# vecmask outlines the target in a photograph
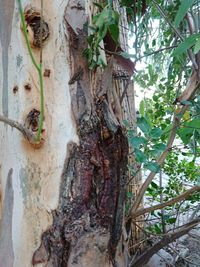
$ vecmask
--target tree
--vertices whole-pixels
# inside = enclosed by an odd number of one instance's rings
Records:
[[[163,228],[153,228],[161,234],[159,242],[155,242],[139,256],[130,258],[128,246],[130,225],[137,222],[137,217],[186,200],[198,201],[199,197],[196,193],[200,188],[198,184],[186,192],[184,187],[178,188],[172,182],[167,189],[157,185],[153,180],[159,171],[162,177],[161,169],[173,178],[172,161],[177,163],[176,173],[188,173],[195,185],[197,179],[195,171],[190,172],[191,168],[199,169],[195,164],[198,152],[199,132],[198,102],[199,76],[199,35],[194,25],[198,3],[194,1],[140,1],[123,0],[119,1],[57,1],[48,4],[41,0],[33,5],[28,1],[8,1],[1,0],[0,31],[2,65],[1,78],[1,89],[2,108],[0,118],[1,154],[0,165],[1,199],[0,222],[0,265],[5,266],[141,266],[156,252],[189,231],[199,223],[199,218],[194,219],[177,229],[171,228],[170,232],[166,234],[166,224],[174,224],[177,219],[161,212],[160,217]],[[136,123],[140,133],[136,132],[135,117],[128,122],[126,111],[130,109],[131,77],[135,70],[135,63],[142,58],[152,56],[144,70],[135,74],[134,79],[144,87],[158,87],[151,99],[144,99],[140,105],[140,113]],[[133,192],[126,192],[127,186],[142,168],[149,169],[150,173],[132,202]],[[177,134],[184,144],[190,146],[186,152],[193,155],[193,162],[179,161],[173,149],[173,144]],[[129,55],[126,50],[127,34],[127,18],[135,37],[135,55]],[[161,203],[152,207],[141,208],[140,204],[145,193],[150,194],[155,201],[159,194]],[[157,40],[151,40],[151,24],[159,20],[160,30]],[[127,180],[129,145],[136,161],[134,166],[129,166],[129,171],[134,176]],[[148,240],[152,242],[146,229],[142,229]],[[141,56],[142,46],[146,49],[145,54]],[[130,61],[130,57],[135,57],[135,62]],[[180,86],[185,87],[180,92]]]
[[[33,5],[28,1],[18,1],[19,9],[16,1],[5,1],[1,0],[0,30],[2,66],[1,71],[1,97],[2,101],[0,133],[1,147],[1,194],[0,263],[2,267],[17,266],[30,266],[39,264],[43,266],[109,266],[113,263],[126,260],[118,244],[121,237],[125,196],[128,144],[122,121],[122,113],[120,104],[123,100],[116,93],[112,79],[114,66],[118,60],[119,67],[124,61],[121,55],[107,59],[103,50],[103,37],[111,38],[109,30],[119,18],[118,13],[112,11],[108,6],[103,19],[108,20],[108,12],[111,12],[112,21],[99,42],[101,48],[95,47],[88,66],[88,60],[82,56],[84,51],[88,54],[87,31],[86,23],[91,23],[92,17],[98,9],[91,1],[54,1],[47,4],[39,1]],[[127,59],[126,71],[132,72],[133,64]],[[93,68],[99,62],[104,68]],[[96,19],[103,23],[97,14]]]

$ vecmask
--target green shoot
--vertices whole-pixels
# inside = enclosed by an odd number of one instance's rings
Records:
[[[44,114],[44,87],[42,69],[42,62],[40,62],[40,64],[37,63],[33,54],[30,44],[27,32],[26,26],[25,19],[21,2],[21,0],[17,0],[18,2],[19,9],[21,20],[22,25],[22,29],[24,34],[26,44],[31,60],[36,69],[38,73],[39,78],[40,90],[40,110],[39,125],[36,137],[36,142],[39,142],[41,139],[41,133],[43,128]]]

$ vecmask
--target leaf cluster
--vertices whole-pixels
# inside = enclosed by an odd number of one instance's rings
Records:
[[[87,39],[88,43],[88,48],[85,49],[83,53],[86,57],[88,61],[89,67],[89,69],[93,69],[97,66],[105,67],[106,65],[100,52],[103,48],[103,44],[102,42],[106,35],[106,34],[110,34],[110,35],[115,42],[117,44],[118,44],[119,36],[119,20],[120,16],[118,12],[114,10],[110,2],[109,4],[104,7],[103,5],[95,3],[97,6],[101,11],[95,15],[92,19],[92,23],[89,27],[90,32],[91,32]]]

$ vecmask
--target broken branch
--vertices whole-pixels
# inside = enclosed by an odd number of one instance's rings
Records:
[[[0,121],[5,123],[6,124],[10,125],[11,127],[15,128],[20,131],[23,135],[29,142],[29,143],[34,144],[36,144],[35,138],[36,139],[35,135],[28,129],[25,127],[20,123],[16,121],[10,119],[4,116],[0,115]]]

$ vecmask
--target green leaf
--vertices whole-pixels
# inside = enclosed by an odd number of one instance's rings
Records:
[[[195,130],[196,128],[196,130],[200,130],[200,119],[194,119],[194,120],[184,123],[184,126],[187,127],[191,127]]]
[[[155,224],[154,227],[155,231],[157,234],[161,234],[162,233],[161,226],[159,224]]]
[[[182,21],[186,14],[188,10],[193,4],[196,1],[194,0],[182,0],[178,11],[176,15],[174,23],[175,27],[178,27],[181,21]]]
[[[154,128],[150,131],[149,135],[152,139],[156,139],[160,138],[160,137],[162,134],[162,130],[159,128]]]
[[[148,134],[151,130],[151,126],[150,124],[145,117],[140,117],[142,118],[138,118],[137,121],[137,125],[144,134]]]
[[[169,136],[172,129],[173,129],[173,125],[171,124],[169,125],[163,130],[163,134],[161,135],[168,137]]]
[[[192,136],[194,130],[190,128],[183,128],[179,129],[177,133],[178,133],[179,136],[185,145],[189,143]]]
[[[118,25],[120,17],[120,14],[118,12],[111,9],[111,14],[113,21],[114,24]]]
[[[130,143],[133,148],[139,148],[141,144],[142,145],[147,144],[147,140],[143,137],[136,137],[138,136],[130,138]]]
[[[152,181],[151,184],[152,187],[156,189],[160,188],[159,187],[156,183]]]
[[[184,123],[183,127],[180,128],[177,133],[184,143],[184,144],[188,144],[189,143],[194,131],[196,130],[200,130],[200,119],[195,119],[189,122]]]
[[[194,50],[194,54],[197,54],[199,52],[200,48],[200,39],[199,37],[195,45]]]
[[[136,148],[135,147],[134,152],[136,161],[140,163],[143,163],[147,161],[147,158],[145,154],[140,150]]]
[[[174,224],[176,221],[176,217],[172,218],[174,217],[170,218],[169,218],[165,220],[167,224]]]
[[[186,38],[185,39],[182,43],[181,42],[175,50],[174,49],[173,56],[177,56],[183,53],[188,49],[192,47],[196,42],[197,40],[200,36],[200,34],[194,34]]]
[[[163,143],[159,143],[154,145],[153,144],[152,149],[153,149],[159,152],[163,152],[166,148],[166,145]]]
[[[126,194],[127,198],[132,198],[133,196],[133,192],[127,192]]]
[[[102,4],[95,2],[92,3],[99,8],[100,8],[101,11],[103,8],[104,8]]]
[[[155,173],[159,172],[160,168],[161,167],[157,164],[159,163],[153,162],[149,162],[144,164],[144,168],[145,168]]]
[[[102,39],[103,41],[103,37],[104,38],[106,34],[108,29],[106,25],[104,25],[98,30],[98,34],[97,37],[94,38],[95,43],[94,41],[95,47],[99,47],[98,46],[101,41]]]
[[[149,151],[153,157],[157,157],[159,155],[166,149],[166,145],[162,143],[157,143],[159,144],[156,144],[151,147],[153,149]]]
[[[110,25],[108,29],[109,29],[110,34],[113,40],[117,43],[118,43],[119,39],[119,29],[118,25],[114,24]]]

